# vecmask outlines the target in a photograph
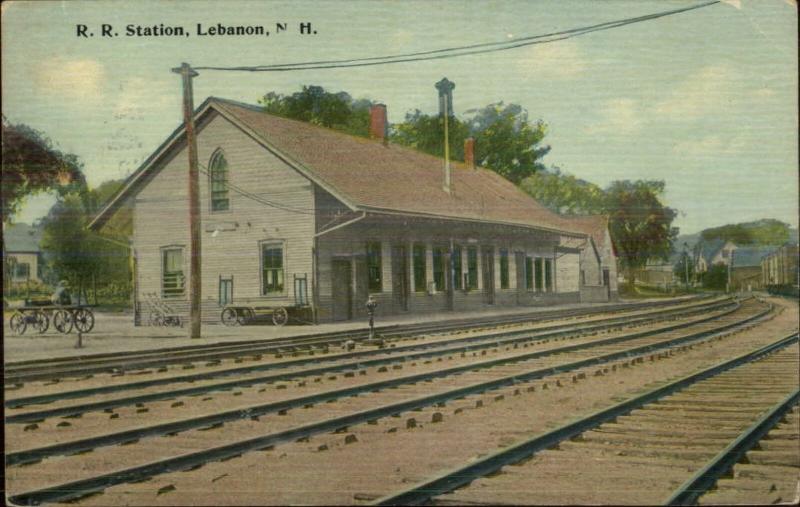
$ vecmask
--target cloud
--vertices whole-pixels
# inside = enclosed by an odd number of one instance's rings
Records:
[[[597,109],[602,118],[599,122],[586,126],[585,132],[592,134],[607,134],[630,135],[640,130],[642,123],[642,116],[639,105],[634,100],[625,98],[619,98],[606,101]]]
[[[517,70],[522,78],[529,78],[559,80],[573,79],[583,74],[587,66],[588,61],[579,43],[571,40],[566,40],[548,44],[536,45],[524,51],[524,56],[517,60]]]
[[[102,100],[102,90],[105,80],[105,71],[103,65],[92,59],[66,60],[60,57],[55,57],[40,62],[36,69],[34,77],[36,86],[41,93],[86,102],[97,102]]]
[[[733,99],[731,92],[734,84],[738,78],[738,73],[731,67],[727,65],[713,65],[702,69],[698,72],[690,76],[681,84],[677,86],[667,98],[655,104],[653,108],[654,113],[663,117],[673,119],[694,119],[720,112],[729,108]]]
[[[744,136],[727,137],[718,135],[711,135],[704,137],[679,141],[673,145],[673,151],[676,155],[691,158],[718,157],[719,156],[740,156],[744,153],[751,147],[748,143]]]
[[[180,99],[175,87],[170,88],[164,80],[145,79],[140,77],[133,77],[119,83],[117,90],[111,101],[114,105],[114,118],[142,119],[146,113],[154,113],[170,105],[170,101],[176,102]]]

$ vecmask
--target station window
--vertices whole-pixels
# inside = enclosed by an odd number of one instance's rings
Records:
[[[382,267],[381,244],[380,242],[368,242],[366,246],[367,258],[367,262],[368,290],[371,292],[378,292],[382,291]]]
[[[15,266],[15,277],[19,279],[28,279],[30,275],[30,267],[29,263],[17,263]]]
[[[283,243],[262,243],[261,248],[262,278],[262,295],[275,295],[284,293],[284,274]]]
[[[500,289],[509,289],[509,264],[508,251],[504,249],[500,249]]]
[[[462,289],[463,286],[462,281],[462,251],[460,246],[454,246],[452,253],[452,258],[453,280],[454,288],[458,290]]]
[[[533,258],[529,256],[525,258],[525,280],[526,284],[525,285],[526,289],[530,291],[534,289],[534,279]]]
[[[552,271],[552,259],[546,258],[544,261],[544,273],[545,289],[547,292],[551,292],[553,288]]]
[[[162,297],[167,298],[175,298],[183,296],[185,292],[185,280],[183,268],[183,248],[178,247],[176,248],[168,248],[162,249]]]
[[[439,247],[433,249],[432,255],[433,259],[433,276],[435,285],[437,291],[444,291],[446,287],[445,278],[445,250]]]
[[[219,281],[218,294],[218,302],[220,306],[224,306],[233,302],[233,278],[224,278],[220,277]]]
[[[541,292],[543,289],[543,258],[535,258],[535,288],[537,292]]]
[[[213,157],[210,166],[209,175],[210,185],[211,211],[224,211],[228,210],[230,206],[228,184],[228,165],[223,153],[219,151]]]
[[[425,257],[426,251],[424,244],[415,243],[413,246],[413,264],[414,286],[416,292],[426,292],[426,261]]]
[[[468,247],[467,252],[467,285],[468,289],[473,290],[478,288],[478,281],[477,266],[478,262],[477,257],[477,247]]]

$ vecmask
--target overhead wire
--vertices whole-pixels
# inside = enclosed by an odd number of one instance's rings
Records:
[[[424,51],[364,58],[302,62],[265,65],[224,67],[216,66],[202,66],[192,67],[196,70],[271,72],[357,67],[433,60],[488,53],[559,41],[599,31],[608,30],[678,14],[707,7],[719,3],[721,0],[713,0],[703,3],[660,12],[543,34],[532,35],[518,38],[512,41],[498,41]],[[226,181],[226,187],[245,197],[262,204],[289,212],[309,215],[314,214],[314,210],[295,207],[275,202],[247,191]],[[209,176],[208,167],[202,166],[201,172]]]
[[[288,212],[300,214],[312,215],[316,212],[311,209],[301,208],[275,202],[247,191],[225,180],[225,187],[239,194],[256,202]],[[202,164],[197,164],[200,166],[199,171],[205,175],[210,177],[210,173],[207,167]]]
[[[539,44],[550,43],[596,32],[620,27],[674,15],[718,4],[721,0],[713,0],[704,3],[636,17],[623,19],[543,34],[526,36],[510,41],[498,41],[418,52],[353,59],[329,60],[265,65],[251,66],[197,66],[192,69],[199,70],[269,72],[280,72],[298,70],[310,70],[369,66],[432,60],[502,51]]]

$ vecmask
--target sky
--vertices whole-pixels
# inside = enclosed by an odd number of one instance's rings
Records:
[[[252,103],[268,92],[293,93],[309,83],[386,103],[390,122],[400,122],[409,110],[437,111],[435,83],[445,76],[456,83],[453,106],[457,115],[498,101],[523,105],[531,119],[543,119],[549,128],[545,141],[552,149],[542,162],[602,186],[619,179],[656,179],[666,181],[665,203],[680,211],[675,223],[684,234],[727,223],[773,218],[798,226],[797,9],[791,0],[728,0],[723,3],[664,18],[556,42],[481,55],[383,66],[273,73],[202,71],[194,81],[195,105],[212,95]],[[185,61],[194,66],[258,65],[386,55],[513,39],[699,4],[704,1],[585,0],[396,2],[331,0],[318,2],[86,1],[2,3],[2,111],[10,123],[24,123],[45,133],[61,150],[79,155],[90,186],[129,175],[182,122],[180,77],[169,70]],[[197,25],[261,25],[271,32],[270,37],[199,37],[194,32]],[[126,25],[185,26],[190,37],[126,37]],[[46,214],[54,198],[43,196],[29,199],[16,221],[30,222]],[[100,25],[111,24],[119,37],[100,37]],[[77,24],[86,25],[95,37],[77,36]],[[316,34],[300,34],[299,23],[310,22]],[[275,34],[275,23],[286,23],[288,30]]]

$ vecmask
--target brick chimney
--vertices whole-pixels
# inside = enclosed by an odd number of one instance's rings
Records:
[[[370,138],[381,140],[384,144],[388,143],[387,129],[388,131],[387,112],[386,105],[382,104],[375,104],[370,107]]]
[[[475,157],[474,150],[475,142],[474,138],[470,137],[465,139],[464,144],[464,159],[465,165],[469,168],[476,169]]]

